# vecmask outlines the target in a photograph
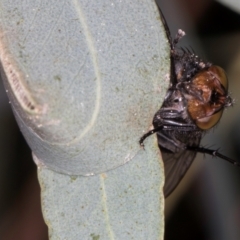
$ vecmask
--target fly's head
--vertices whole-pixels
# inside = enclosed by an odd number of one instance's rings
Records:
[[[179,84],[179,88],[184,92],[184,95],[187,100],[187,110],[190,117],[201,130],[207,130],[215,126],[220,119],[222,115],[224,108],[232,105],[233,101],[228,94],[228,82],[227,77],[223,69],[218,66],[212,65],[201,70],[189,81],[184,82]]]
[[[213,127],[220,119],[224,108],[232,105],[233,101],[228,94],[228,80],[225,71],[220,67],[212,64],[201,59],[194,53],[186,49],[176,47],[177,44],[181,37],[185,35],[178,35],[183,31],[179,31],[171,45],[171,83],[172,87],[180,91],[182,95],[181,99],[183,104],[185,102],[185,111],[182,111],[182,117],[193,123],[201,130],[207,130]],[[162,108],[166,104],[164,101]],[[172,108],[174,105],[172,102]]]

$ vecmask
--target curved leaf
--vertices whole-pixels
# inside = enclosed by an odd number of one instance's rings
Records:
[[[112,2],[108,0],[95,1],[89,0],[53,1],[32,1],[27,3],[2,1],[0,25],[1,33],[0,52],[4,81],[18,123],[32,151],[39,170],[39,178],[42,190],[42,200],[44,216],[49,228],[51,239],[163,239],[163,168],[155,136],[146,140],[145,151],[139,147],[138,139],[151,127],[152,117],[160,106],[168,84],[169,60],[169,48],[164,29],[159,21],[159,14],[154,1],[141,0]]]

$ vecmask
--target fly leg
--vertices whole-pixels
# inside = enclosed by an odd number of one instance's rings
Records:
[[[141,137],[139,141],[140,146],[144,148],[144,143],[143,143],[146,138],[155,133],[161,130],[162,130],[163,126],[159,126],[159,127],[153,129],[148,132]]]
[[[155,133],[162,130],[162,129],[169,130],[174,130],[191,131],[196,130],[196,126],[195,125],[179,123],[171,120],[166,120],[168,121],[164,121],[158,126],[146,133],[140,138],[139,142],[140,146],[144,148],[144,143],[143,143],[146,138]]]
[[[240,167],[240,163],[235,160],[232,159],[226,156],[221,154],[218,150],[214,150],[206,148],[201,147],[187,146],[186,149],[188,150],[197,152],[210,155],[214,157],[218,157],[229,162],[234,165]]]

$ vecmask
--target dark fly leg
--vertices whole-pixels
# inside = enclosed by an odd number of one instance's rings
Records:
[[[163,129],[163,125],[160,126],[156,128],[151,130],[142,136],[139,141],[140,146],[144,148],[144,143],[143,143],[146,138],[155,133],[162,130]]]
[[[218,157],[229,162],[234,165],[240,167],[240,163],[235,160],[232,159],[218,152],[220,151],[216,150],[215,150],[202,147],[187,146],[186,149],[187,150],[194,151],[198,153],[201,153],[211,155],[213,157]]]
[[[196,126],[194,125],[192,125],[184,124],[172,121],[163,121],[163,123],[155,128],[151,130],[142,136],[139,141],[140,146],[144,147],[144,143],[143,143],[146,138],[153,134],[162,130],[162,129],[169,130],[177,130],[188,131],[192,131],[196,130]]]

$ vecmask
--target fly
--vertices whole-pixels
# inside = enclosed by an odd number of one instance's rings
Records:
[[[169,196],[177,186],[188,170],[198,152],[218,157],[240,167],[239,163],[221,154],[216,150],[205,148],[200,146],[200,142],[203,134],[217,124],[220,119],[225,108],[233,105],[233,100],[228,94],[228,80],[225,71],[220,67],[212,64],[201,59],[191,51],[187,49],[177,47],[178,42],[186,33],[179,29],[174,39],[172,40],[169,28],[163,15],[159,8],[161,18],[163,23],[170,46],[170,58],[171,62],[170,77],[170,86],[167,92],[161,107],[154,116],[152,123],[154,128],[142,136],[139,142],[142,147],[143,143],[146,138],[155,133],[157,134],[158,145],[162,154],[164,163],[165,177],[164,193],[165,197]]]

